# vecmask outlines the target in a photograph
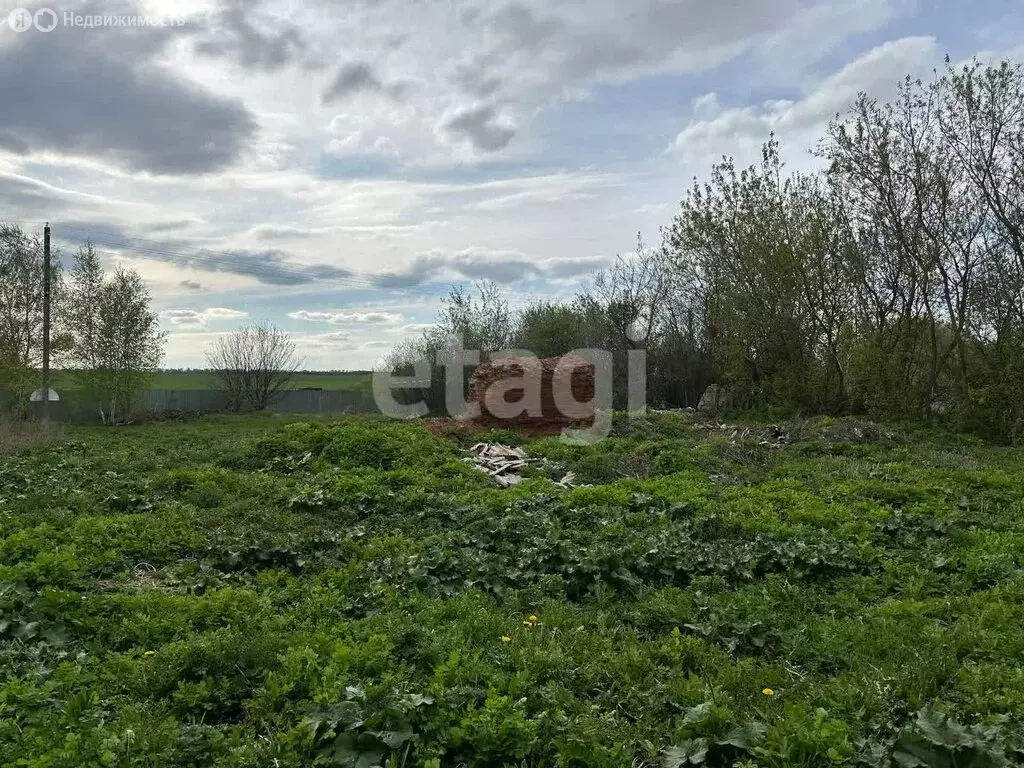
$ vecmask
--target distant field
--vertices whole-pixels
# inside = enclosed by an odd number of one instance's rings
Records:
[[[371,376],[369,372],[356,371],[356,372],[312,373],[297,374],[290,386],[291,389],[310,388],[318,388],[335,391],[340,390],[371,391]],[[213,388],[213,382],[210,374],[200,371],[193,372],[160,372],[153,379],[149,389],[204,390]],[[75,384],[68,375],[62,372],[56,372],[54,381],[56,389],[65,391],[77,389]]]

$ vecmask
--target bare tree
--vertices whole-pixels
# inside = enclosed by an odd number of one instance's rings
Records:
[[[268,323],[257,323],[218,339],[207,353],[207,360],[220,390],[227,395],[229,408],[233,410],[265,410],[293,378],[298,366],[295,344],[287,333]]]
[[[611,267],[595,276],[592,291],[584,293],[584,299],[604,314],[613,338],[608,341],[623,349],[645,347],[655,342],[659,330],[658,323],[671,294],[673,274],[669,257],[665,249],[649,250],[638,232],[636,252],[626,257],[618,256]]]

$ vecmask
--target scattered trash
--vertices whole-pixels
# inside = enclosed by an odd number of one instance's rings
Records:
[[[711,436],[722,436],[727,438],[731,444],[737,444],[749,440],[755,440],[759,445],[771,448],[778,448],[789,444],[793,442],[789,429],[779,425],[771,425],[763,428],[738,426],[714,422],[708,422],[700,425]]]
[[[510,487],[519,483],[523,479],[519,472],[532,464],[539,464],[541,460],[528,458],[522,448],[493,443],[478,443],[470,448],[471,456],[465,459],[472,463],[474,467],[489,474],[500,487]]]
[[[586,484],[581,484],[577,482],[577,477],[575,473],[569,471],[561,480],[556,482],[556,485],[566,489],[571,489],[579,487],[590,487]]]
[[[469,449],[471,455],[463,460],[472,464],[476,469],[488,473],[499,487],[506,488],[519,484],[524,478],[520,473],[528,467],[551,467],[546,458],[529,458],[522,448],[493,443],[477,443]],[[554,484],[566,489],[579,487],[574,473],[569,472]]]

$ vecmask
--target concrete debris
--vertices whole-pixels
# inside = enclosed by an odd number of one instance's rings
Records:
[[[499,487],[507,488],[517,484],[523,479],[519,472],[529,466],[541,464],[541,460],[528,458],[522,448],[493,443],[478,443],[470,448],[470,456],[464,459],[479,470],[488,473]]]
[[[721,410],[732,407],[735,398],[729,389],[719,384],[712,384],[706,388],[699,401],[697,408],[698,412],[712,416]]]
[[[506,488],[519,484],[524,479],[520,472],[529,467],[549,468],[550,464],[546,459],[528,457],[523,448],[494,443],[477,443],[469,449],[470,456],[463,459],[478,469],[490,475],[499,487]],[[568,490],[579,486],[574,473],[570,472],[555,484]]]

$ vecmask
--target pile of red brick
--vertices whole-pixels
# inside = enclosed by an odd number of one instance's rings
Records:
[[[595,393],[595,367],[582,357],[540,358],[505,357],[480,365],[471,377],[468,403],[479,405],[480,413],[473,420],[476,424],[491,428],[510,428],[534,434],[559,434],[565,427],[584,428],[593,424],[594,413],[592,403]],[[526,412],[531,399],[524,394],[540,378],[540,413]],[[557,381],[566,389],[560,400],[563,408],[559,409],[555,396],[556,370],[560,366],[562,371]],[[495,410],[522,411],[516,415],[505,417]],[[571,400],[567,408],[565,403],[571,389]]]

